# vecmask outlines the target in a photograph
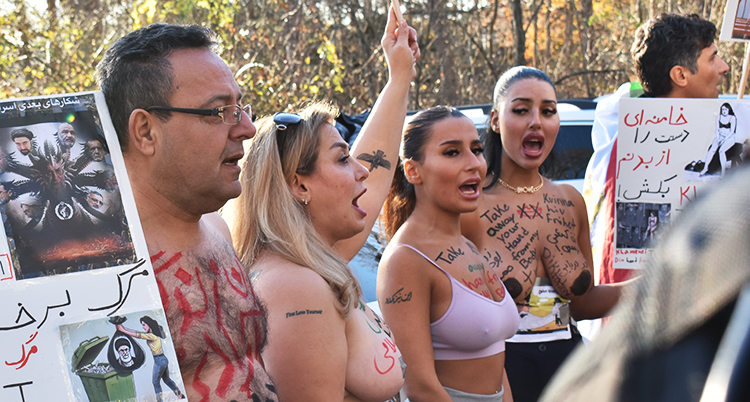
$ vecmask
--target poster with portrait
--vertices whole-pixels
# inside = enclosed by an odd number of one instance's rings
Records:
[[[701,195],[710,185],[741,165],[750,157],[748,134],[750,127],[750,102],[741,100],[705,99],[632,98],[620,100],[616,168],[614,269],[636,269],[644,267],[654,246],[663,232],[687,205]]]
[[[119,144],[101,92],[88,92],[40,97],[0,100],[0,213],[4,230],[0,230],[0,352],[0,400],[26,402],[55,400],[78,401],[156,401],[158,389],[153,380],[155,370],[161,370],[161,392],[175,400],[183,391],[180,374]]]
[[[750,0],[727,0],[724,17],[720,34],[720,40],[725,41],[750,41]]]
[[[9,104],[6,108],[16,106],[15,113],[13,109],[3,109],[0,125],[0,200],[4,224],[17,280],[133,263],[135,255],[116,175],[114,171],[108,145],[103,133],[93,96],[77,96]],[[57,100],[60,106],[52,105]]]

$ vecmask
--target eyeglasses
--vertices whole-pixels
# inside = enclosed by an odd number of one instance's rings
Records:
[[[181,108],[162,106],[151,106],[144,109],[148,112],[154,110],[158,110],[206,116],[219,116],[224,124],[233,125],[240,123],[243,110],[249,117],[252,122],[252,110],[250,105],[241,106],[239,105],[226,105],[211,109]]]
[[[299,124],[302,119],[299,115],[295,113],[278,112],[274,114],[272,119],[277,129],[281,131],[286,130],[289,126]]]

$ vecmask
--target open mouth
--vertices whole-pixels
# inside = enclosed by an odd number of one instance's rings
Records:
[[[226,166],[238,166],[240,161],[242,157],[242,155],[239,156],[231,157],[224,160],[224,162],[222,164]]]
[[[524,149],[529,150],[527,151],[537,152],[541,150],[544,143],[540,140],[535,138],[533,138],[526,141],[524,141],[523,145]]]
[[[361,208],[358,204],[358,200],[362,197],[367,190],[368,189],[364,189],[363,191],[352,200],[352,205],[363,217],[367,215],[367,212]]]
[[[479,183],[477,180],[476,182],[472,181],[474,182],[469,182],[462,185],[458,187],[462,194],[467,195],[473,195],[478,194],[479,190]]]
[[[526,137],[523,142],[522,145],[523,150],[526,155],[532,157],[540,156],[542,154],[544,143],[544,136],[537,134],[531,134]]]

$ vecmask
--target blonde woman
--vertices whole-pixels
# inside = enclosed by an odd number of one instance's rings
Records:
[[[363,156],[379,156],[395,166],[411,80],[416,74],[414,64],[419,57],[415,31],[404,22],[398,23],[391,8],[382,44],[388,61],[389,79],[351,151],[333,125],[338,111],[326,104],[314,104],[297,113],[279,113],[260,121],[258,131],[243,162],[243,194],[226,209],[237,251],[254,278],[254,286],[268,310],[268,344],[262,353],[262,359],[275,384],[281,401],[396,401],[403,382],[404,368],[401,356],[381,319],[360,301],[361,288],[346,264],[364,243],[385,199],[393,173],[387,164]],[[356,160],[372,160],[367,169]]]

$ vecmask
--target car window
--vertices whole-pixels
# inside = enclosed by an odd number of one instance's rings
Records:
[[[593,151],[591,136],[592,124],[583,123],[572,125],[561,125],[552,151],[540,169],[541,174],[551,180],[559,180],[582,179],[584,178],[586,168]]]

